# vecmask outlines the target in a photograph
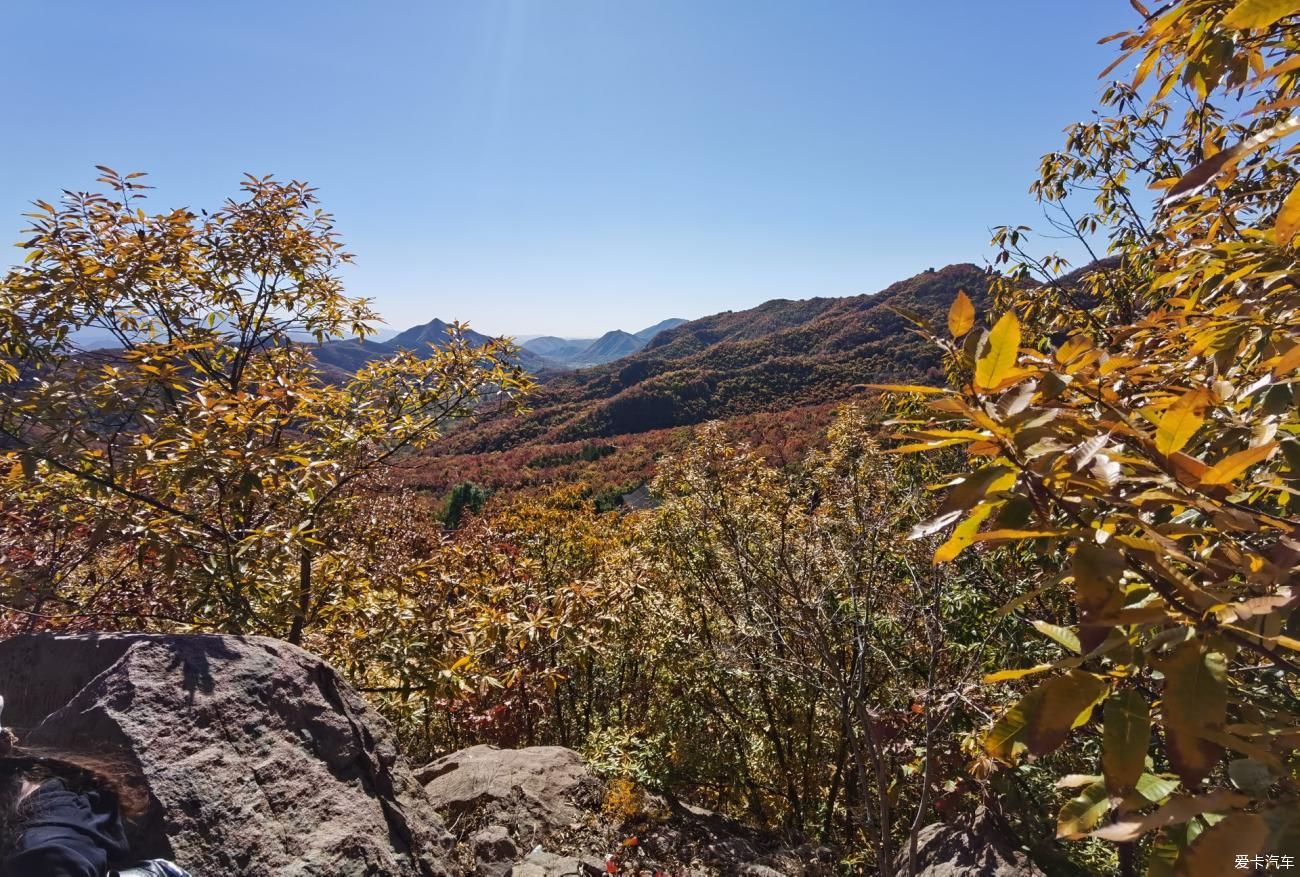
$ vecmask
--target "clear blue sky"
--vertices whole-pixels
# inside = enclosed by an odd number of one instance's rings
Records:
[[[459,317],[488,333],[583,335],[751,306],[767,299],[867,293],[931,266],[987,259],[988,226],[1041,218],[1025,192],[1040,154],[1059,145],[1061,128],[1091,112],[1112,47],[1095,45],[1099,37],[1135,24],[1126,0],[1030,0],[907,2],[870,0],[479,0],[184,2],[40,0],[7,4],[0,32],[0,64],[6,95],[0,150],[0,229],[15,241],[27,201],[93,185],[95,163],[151,173],[154,206],[210,206],[234,192],[243,171],[311,180],[358,260],[348,274],[349,292],[373,296],[391,326]]]

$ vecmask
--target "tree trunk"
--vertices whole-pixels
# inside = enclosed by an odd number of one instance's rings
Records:
[[[298,602],[289,633],[287,641],[294,645],[301,645],[303,633],[311,606],[311,566],[312,556],[309,550],[303,549],[300,556]]]

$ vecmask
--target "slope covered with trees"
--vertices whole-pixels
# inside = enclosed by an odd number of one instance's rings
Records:
[[[942,313],[959,288],[982,302],[988,278],[986,271],[973,265],[956,265],[901,281],[876,294],[841,298],[816,298],[799,301],[775,300],[743,312],[729,312],[686,323],[658,334],[645,350],[606,366],[583,370],[548,381],[532,399],[532,411],[523,417],[495,420],[456,433],[444,447],[463,452],[497,451],[529,443],[556,443],[635,433],[741,415],[844,400],[854,395],[854,387],[872,381],[941,381],[941,357],[911,330],[899,310],[930,316]]]

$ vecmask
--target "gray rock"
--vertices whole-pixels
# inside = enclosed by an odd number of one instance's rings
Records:
[[[594,877],[590,865],[577,857],[553,854],[540,849],[534,849],[525,859],[510,871],[510,877]]]
[[[415,772],[435,806],[458,835],[465,836],[476,826],[489,823],[505,826],[516,839],[529,846],[579,822],[599,807],[602,784],[592,775],[577,753],[563,747],[543,746],[510,751],[481,744],[449,754]]]
[[[765,865],[751,863],[738,866],[736,873],[745,877],[787,877],[786,873]]]
[[[954,823],[937,823],[924,827],[918,834],[918,877],[1044,877],[1044,872],[1037,867],[1022,850],[1018,849],[1012,833],[991,813],[981,807],[975,814]],[[906,864],[906,851],[899,858],[899,867]]]
[[[479,831],[471,838],[470,843],[475,862],[475,874],[479,877],[500,877],[508,872],[518,855],[518,850],[505,826],[493,825]]]
[[[443,757],[416,772],[451,831],[461,840],[462,861],[473,859],[478,877],[505,877],[495,870],[498,854],[479,851],[508,837],[520,850],[533,850],[525,858],[517,855],[511,877],[606,876],[606,856],[633,857],[643,875],[658,871],[690,877],[744,874],[750,877],[817,877],[834,874],[838,855],[833,849],[806,844],[791,849],[782,837],[751,829],[720,814],[646,792],[640,813],[614,819],[602,809],[604,786],[574,751],[558,747],[532,747],[513,751],[478,745]],[[637,839],[632,849],[625,843],[630,836]]]
[[[141,776],[153,806],[134,839],[141,855],[170,857],[193,873],[226,877],[346,877],[366,875],[436,877],[448,873],[446,847],[452,842],[419,783],[399,756],[386,723],[319,658],[280,641],[258,637],[113,634],[20,636],[0,643],[0,686],[6,699],[5,724],[19,728],[20,743],[116,758]]]

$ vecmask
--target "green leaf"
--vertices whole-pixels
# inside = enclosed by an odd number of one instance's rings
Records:
[[[1146,877],[1173,877],[1175,864],[1183,846],[1177,841],[1186,834],[1181,830],[1183,826],[1176,826],[1171,829],[1163,830],[1159,832],[1151,843],[1150,850],[1148,854],[1148,865]]]
[[[1112,795],[1122,796],[1132,789],[1143,774],[1145,760],[1151,739],[1151,722],[1148,704],[1139,692],[1133,689],[1126,689],[1109,698],[1104,705],[1103,746],[1102,763],[1107,788]]]
[[[1059,747],[1071,729],[1087,721],[1095,704],[1107,693],[1108,685],[1103,679],[1079,670],[1071,671],[1040,684],[1003,715],[985,737],[984,746],[989,755],[1006,758],[1014,754],[1017,744],[1024,744],[1033,755],[1043,755]]]
[[[1167,659],[1157,665],[1166,678],[1162,700],[1163,721],[1170,764],[1188,788],[1193,788],[1212,770],[1222,756],[1222,747],[1204,738],[1202,731],[1209,728],[1220,729],[1226,717],[1226,659],[1222,653],[1210,651],[1198,640],[1189,640],[1183,644]]]
[[[1078,838],[1090,832],[1110,809],[1110,800],[1103,782],[1093,782],[1082,789],[1079,795],[1066,803],[1059,812],[1057,823],[1057,838]]]
[[[1158,803],[1176,791],[1180,782],[1175,778],[1148,773],[1143,773],[1135,783],[1135,791],[1149,802]]]

